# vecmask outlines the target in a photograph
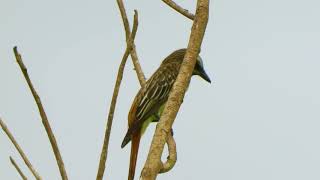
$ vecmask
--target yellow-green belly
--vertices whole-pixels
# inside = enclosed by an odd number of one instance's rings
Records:
[[[141,135],[143,135],[150,123],[157,120],[160,116],[161,118],[161,115],[163,111],[165,103],[159,108],[159,109],[156,114],[151,115],[146,121],[142,124]]]

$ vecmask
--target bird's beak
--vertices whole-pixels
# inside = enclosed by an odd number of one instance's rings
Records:
[[[200,69],[202,70],[200,70],[198,75],[206,81],[210,83],[211,83],[211,81],[209,77],[203,68]]]

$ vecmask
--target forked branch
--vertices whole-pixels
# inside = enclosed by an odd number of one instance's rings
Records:
[[[132,43],[132,49],[130,53],[131,54],[131,58],[133,62],[135,70],[136,70],[137,76],[141,86],[144,87],[146,80],[144,79],[146,79],[143,72],[140,64],[138,58],[136,51],[135,45],[136,44]],[[128,41],[130,36],[130,27],[126,12],[124,5],[122,0],[117,0],[117,2],[121,15],[123,22],[124,27],[126,36],[126,41]]]
[[[67,180],[68,179],[67,175],[62,158],[62,157],[59,150],[56,139],[52,130],[48,119],[44,109],[41,102],[40,98],[35,89],[32,83],[28,74],[27,69],[22,60],[22,58],[17,49],[17,47],[13,48],[16,59],[17,62],[25,78],[33,96],[38,108],[42,121],[42,123],[45,129],[50,142],[59,168],[60,174],[63,180]]]

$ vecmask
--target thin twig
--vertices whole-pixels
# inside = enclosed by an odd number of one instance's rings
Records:
[[[104,142],[100,156],[99,166],[97,175],[96,179],[98,180],[102,180],[104,174],[106,161],[107,160],[108,148],[111,130],[114,114],[115,109],[118,95],[123,75],[123,73],[127,59],[132,49],[135,36],[137,31],[138,23],[138,13],[139,12],[135,11],[133,29],[132,28],[132,33],[129,38],[128,40],[126,49],[121,61],[121,63],[118,70],[118,73],[116,81],[114,88],[112,99],[110,107],[109,112],[106,129],[105,133]]]
[[[52,131],[51,127],[44,109],[41,102],[40,98],[32,84],[32,83],[27,72],[27,69],[22,60],[21,56],[18,51],[16,46],[13,48],[16,59],[17,62],[25,78],[33,96],[37,105],[42,121],[43,126],[44,126],[46,131],[54,153],[59,169],[61,176],[63,180],[67,180],[68,179],[67,175],[62,158],[53,132]]]
[[[41,180],[42,179],[36,170],[35,170],[25,154],[22,149],[19,145],[10,131],[7,127],[7,125],[3,122],[1,118],[0,119],[0,125],[10,140],[14,145],[17,150],[27,166],[37,180]]]
[[[173,86],[161,117],[159,122],[156,127],[156,129],[149,152],[145,165],[141,173],[140,180],[155,180],[161,168],[161,157],[167,137],[167,135],[171,128],[181,104],[187,88],[189,84],[192,73],[198,56],[208,20],[209,8],[209,0],[198,0],[195,18],[192,28],[188,46],[187,51],[182,64],[177,78]]]
[[[171,170],[174,166],[177,160],[177,156],[176,145],[175,141],[171,133],[167,136],[166,144],[167,143],[169,155],[166,162],[162,164],[162,168],[161,166],[159,173],[165,173]]]
[[[10,155],[10,160],[12,164],[15,168],[23,180],[27,180],[27,178],[23,173],[17,164],[11,156]]]
[[[194,14],[190,13],[188,10],[183,8],[174,2],[175,1],[169,0],[161,0],[165,3],[172,8],[178,12],[191,20],[194,20],[195,17]]]
[[[132,62],[133,60],[134,67],[136,71],[138,79],[142,87],[144,87],[146,81],[144,80],[146,79],[143,72],[140,64],[138,58],[136,51],[135,45],[133,42],[132,46],[131,55]],[[126,13],[126,11],[123,3],[122,0],[117,0],[117,3],[120,11],[124,26],[126,35],[126,38],[127,42],[130,36],[130,27]]]

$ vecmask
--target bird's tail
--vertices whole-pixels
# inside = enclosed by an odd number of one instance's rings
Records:
[[[141,137],[140,133],[134,133],[131,140],[132,140],[131,143],[131,147],[130,162],[129,169],[128,180],[134,180],[136,164],[137,160],[138,150],[139,150],[140,138]]]

